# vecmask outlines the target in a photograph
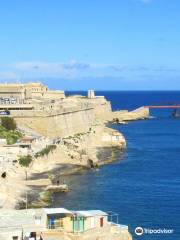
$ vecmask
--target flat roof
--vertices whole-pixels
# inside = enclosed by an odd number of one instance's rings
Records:
[[[45,213],[48,214],[56,214],[60,213],[65,214],[69,214],[73,215],[73,212],[70,211],[64,208],[44,208]]]
[[[79,215],[87,217],[96,216],[107,216],[108,214],[107,213],[100,210],[86,210],[88,211],[84,210],[86,211],[76,211],[75,213],[79,214]]]

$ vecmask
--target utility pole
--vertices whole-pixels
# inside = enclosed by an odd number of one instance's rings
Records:
[[[25,171],[25,178],[27,182],[27,168]]]
[[[26,211],[28,208],[28,195],[26,190]]]
[[[23,228],[22,226],[21,238],[21,240],[25,239],[24,238],[24,235]]]

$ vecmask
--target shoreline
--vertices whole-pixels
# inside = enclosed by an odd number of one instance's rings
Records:
[[[32,195],[28,195],[28,198],[30,202],[31,200],[31,204],[27,203],[28,208],[47,207],[51,206],[51,198],[54,192],[52,191],[45,190],[45,187],[49,185],[51,182],[49,178],[40,178],[44,175],[40,173],[37,177],[32,175],[29,180],[25,181],[26,185],[31,189],[28,191],[32,192]],[[98,165],[93,168],[85,166],[79,165],[71,165],[67,164],[62,171],[61,167],[59,168],[54,168],[51,172],[51,177],[56,178],[66,177],[75,174],[80,174],[81,172],[85,172],[90,171],[94,169],[97,169],[107,164],[109,164],[117,160],[117,156],[125,151],[125,149],[121,149],[117,147],[109,147],[108,149],[109,153],[109,157],[108,155],[105,159],[100,159],[98,163]],[[26,205],[24,201],[22,202],[18,202],[15,208],[18,209],[24,209]],[[26,198],[25,194],[20,195],[22,198]],[[107,153],[107,149],[102,148],[104,149],[100,150],[103,152],[105,150]],[[69,186],[70,188],[70,192],[71,190],[71,186]]]

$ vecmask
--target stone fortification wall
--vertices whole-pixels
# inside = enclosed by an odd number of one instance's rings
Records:
[[[64,91],[54,91],[50,90],[52,91],[47,91],[42,97],[44,98],[57,99],[65,98],[65,94]]]
[[[102,120],[106,120],[111,118],[112,111],[111,107],[111,103],[110,102],[106,100],[104,96],[97,96],[99,97],[89,98],[79,98],[82,105],[83,104],[87,106],[91,106],[94,110],[94,113],[97,118]]]
[[[24,127],[26,127],[44,136],[54,139],[61,137],[65,137],[73,135],[77,133],[85,132],[88,131],[94,121],[94,118],[93,109],[86,109],[82,110],[72,111],[61,113],[54,115],[52,113],[48,116],[44,116],[44,112],[39,112],[40,115],[31,116],[25,115],[27,116],[20,116],[20,114],[15,116],[14,117],[17,123],[18,124]]]
[[[78,99],[70,98],[59,104],[55,103],[53,104],[51,109],[51,104],[47,104],[45,108],[43,106],[39,109],[30,110],[26,111],[26,110],[11,111],[11,116],[13,116],[18,124],[24,127],[26,127],[44,136],[54,139],[62,137],[72,136],[73,135],[79,133],[87,132],[96,121],[98,119],[100,119],[100,122],[108,118],[109,114],[111,114],[111,107],[110,103],[106,101],[104,97],[101,97],[93,99]]]
[[[105,121],[109,119],[111,117],[112,111],[110,102],[106,101],[102,102],[101,104],[101,102],[98,104],[94,104],[94,112],[97,117],[97,118],[101,119]]]

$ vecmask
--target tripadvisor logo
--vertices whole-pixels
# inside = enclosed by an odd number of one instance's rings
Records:
[[[136,227],[135,230],[135,234],[139,236],[143,234],[173,234],[174,230],[174,229],[161,228],[157,228],[153,229],[149,228]]]
[[[143,228],[141,227],[136,227],[135,230],[136,235],[140,235],[139,236],[143,234]]]

